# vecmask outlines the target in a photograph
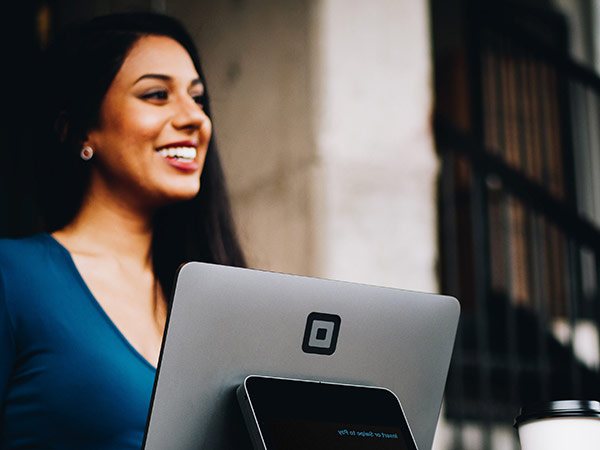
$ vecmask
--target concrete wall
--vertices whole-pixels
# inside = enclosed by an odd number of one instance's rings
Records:
[[[329,0],[320,2],[315,19],[319,46],[314,70],[318,91],[315,130],[325,186],[321,206],[319,242],[321,272],[324,276],[427,291],[436,290],[435,265],[437,243],[434,188],[437,163],[434,153],[430,130],[431,90],[431,70],[427,2],[381,0],[369,3],[368,7],[359,0]]]
[[[304,274],[316,274],[314,251],[315,239],[313,173],[318,164],[313,130],[311,81],[312,57],[310,49],[311,3],[303,0],[264,0],[262,1],[189,2],[170,2],[166,11],[183,20],[198,41],[213,102],[215,128],[231,190],[239,230],[252,267]]]

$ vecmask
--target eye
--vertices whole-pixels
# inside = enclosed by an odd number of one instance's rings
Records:
[[[168,99],[168,92],[165,90],[160,89],[162,90],[155,90],[147,92],[141,95],[140,98],[146,100],[156,100],[163,101]]]
[[[192,97],[195,102],[202,108],[204,108],[206,99],[204,94],[193,94]]]

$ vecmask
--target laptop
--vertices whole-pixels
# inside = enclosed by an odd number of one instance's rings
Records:
[[[144,450],[223,450],[227,449],[252,450],[252,445],[235,392],[249,374],[382,387],[391,390],[399,399],[419,449],[426,450],[431,448],[439,414],[460,311],[458,301],[452,297],[344,282],[194,262],[183,265],[178,274],[164,337],[144,439]]]

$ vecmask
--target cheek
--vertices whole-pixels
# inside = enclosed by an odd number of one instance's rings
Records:
[[[115,147],[137,148],[154,144],[154,140],[158,137],[164,125],[164,120],[159,112],[150,108],[145,105],[139,105],[135,101],[115,102],[108,101],[105,105],[102,116],[102,129],[100,134],[104,135],[103,144],[107,147],[107,151],[114,150]]]
[[[155,143],[153,141],[158,137],[163,127],[163,121],[157,115],[145,114],[135,111],[117,115],[112,126],[118,138],[129,145],[144,146]]]
[[[138,138],[153,139],[159,135],[164,125],[163,119],[158,114],[149,114],[137,113],[133,112],[128,119],[124,118],[123,120],[127,120],[125,132],[138,137]]]

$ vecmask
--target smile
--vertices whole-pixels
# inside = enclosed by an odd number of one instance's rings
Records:
[[[197,148],[194,142],[178,142],[158,148],[157,152],[167,164],[181,172],[186,173],[194,173],[201,168],[196,159],[198,153]]]
[[[194,160],[197,155],[197,149],[194,147],[173,147],[169,148],[164,148],[157,151],[162,157],[167,158],[174,158],[184,160]]]

